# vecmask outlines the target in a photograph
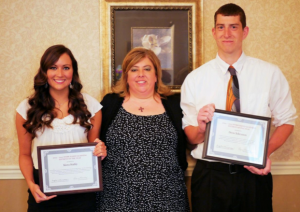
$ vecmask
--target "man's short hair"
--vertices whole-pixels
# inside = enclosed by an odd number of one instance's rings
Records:
[[[217,15],[219,14],[225,16],[238,16],[240,17],[240,21],[242,24],[243,30],[246,26],[246,16],[244,10],[239,6],[235,4],[231,3],[221,6],[217,11],[216,10],[214,17],[214,23],[216,28]]]

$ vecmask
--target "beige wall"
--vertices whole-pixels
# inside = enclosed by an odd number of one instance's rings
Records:
[[[15,109],[21,101],[32,93],[33,85],[33,78],[37,71],[40,59],[45,50],[50,46],[56,44],[63,44],[69,47],[72,51],[79,64],[79,73],[84,87],[84,91],[100,100],[100,92],[101,79],[100,74],[99,15],[99,0],[93,0],[86,1],[76,0],[31,0],[27,1],[17,0],[0,0],[0,74],[1,72],[0,83],[1,90],[0,97],[1,101],[0,128],[0,166],[18,164],[18,144],[15,126]]]
[[[33,78],[39,65],[40,57],[48,46],[56,44],[64,44],[72,50],[79,64],[79,71],[84,88],[83,90],[99,100],[109,90],[107,86],[109,82],[108,66],[109,56],[108,52],[109,42],[107,32],[103,27],[107,27],[107,14],[102,13],[107,11],[107,3],[126,1],[92,0],[85,1],[79,0],[31,0],[27,1],[17,0],[0,0],[0,89],[1,108],[0,119],[0,168],[18,165],[18,144],[14,121],[15,117],[15,109],[20,101],[32,93]],[[247,15],[247,23],[250,28],[250,33],[244,44],[244,50],[248,55],[260,58],[278,65],[286,77],[290,85],[295,106],[298,110],[299,117],[300,99],[298,82],[300,78],[300,62],[299,58],[300,52],[300,4],[298,0],[283,1],[279,0],[234,0],[230,2],[236,3],[243,7]],[[196,40],[196,66],[201,61],[206,62],[215,57],[217,48],[211,34],[211,29],[213,25],[213,14],[219,6],[230,1],[220,0],[203,0],[203,42]],[[298,120],[293,134],[283,146],[272,155],[273,162],[300,162],[300,119]],[[295,205],[300,203],[294,201],[298,198],[299,188],[291,186],[294,181],[299,183],[299,177],[280,176],[280,183],[276,184],[274,190],[279,189],[285,192],[298,190],[290,197]],[[4,205],[2,196],[15,198],[15,194],[10,191],[10,187],[6,187],[5,194],[2,186],[7,184],[8,180],[0,180],[0,208]],[[159,2],[194,2],[198,11],[202,1],[191,0],[183,1],[165,0]],[[198,21],[197,26],[201,25],[201,13],[197,12],[200,15],[196,17]],[[11,183],[16,187],[24,189],[23,185],[16,183]],[[196,28],[198,35],[202,32],[200,28]],[[290,185],[289,189],[283,188],[285,184]],[[274,206],[279,207],[276,202],[274,201]],[[203,44],[203,54],[200,54]],[[18,199],[23,202],[25,198]]]
[[[300,22],[300,2],[297,0],[290,0],[286,1],[280,0],[234,0],[230,1],[222,0],[204,0],[203,6],[204,28],[203,30],[204,34],[204,63],[215,57],[217,48],[211,35],[211,29],[213,25],[213,17],[214,13],[220,5],[230,2],[237,3],[244,9],[247,16],[247,24],[250,29],[249,34],[244,43],[243,47],[246,54],[265,60],[278,65],[286,77],[290,85],[294,104],[296,108],[299,117],[300,103],[300,90],[299,86],[300,74],[300,62],[299,58],[300,52],[300,29],[297,27]],[[273,154],[271,158],[273,162],[277,161],[300,161],[300,119],[297,118],[295,130],[286,143],[277,151]]]

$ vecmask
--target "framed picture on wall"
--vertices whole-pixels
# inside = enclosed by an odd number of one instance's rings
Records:
[[[163,72],[162,76],[162,80],[165,84],[170,86],[174,85],[174,45],[174,25],[170,27],[153,27],[155,28],[147,27],[132,27],[131,32],[131,48],[139,47],[143,47],[152,50],[158,57],[161,63],[162,72]]]
[[[163,74],[162,81],[172,89],[179,89],[188,73],[192,70],[192,7],[188,6],[174,6],[170,7],[166,6],[111,6],[111,70],[112,87],[122,77],[122,63],[125,56],[132,48],[138,47],[142,47],[150,49],[157,55],[161,62]]]

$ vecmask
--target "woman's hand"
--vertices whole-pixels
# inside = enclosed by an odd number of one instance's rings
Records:
[[[103,142],[99,139],[97,138],[93,141],[97,143],[98,143],[95,148],[93,154],[96,156],[101,157],[101,161],[102,160],[107,156],[106,144],[105,146],[104,142]]]
[[[39,186],[36,184],[34,184],[29,188],[32,194],[35,199],[36,202],[39,203],[45,201],[47,201],[57,196],[58,195],[47,196],[41,191]]]
[[[26,130],[23,126],[26,120],[18,113],[16,113],[16,127],[18,135],[19,147],[19,162],[21,171],[25,178],[29,188],[36,202],[39,203],[43,201],[47,201],[57,196],[56,195],[48,196],[47,196],[41,191],[39,186],[38,185],[34,183],[33,170],[33,163],[31,155],[32,135],[26,131]]]

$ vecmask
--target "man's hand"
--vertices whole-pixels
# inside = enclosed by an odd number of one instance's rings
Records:
[[[206,128],[206,124],[212,120],[215,109],[215,105],[213,104],[208,104],[200,109],[197,117],[198,127],[198,132],[203,134],[204,133],[205,133]]]
[[[187,136],[187,141],[188,139],[189,144],[191,144],[190,149],[192,149],[196,146],[192,146],[198,144],[199,144],[203,142],[205,136],[206,124],[211,121],[215,110],[215,105],[213,104],[209,104],[207,105],[206,105],[199,110],[197,117],[198,126],[192,126],[190,125],[184,128],[184,131]]]
[[[268,175],[271,170],[271,160],[269,158],[268,156],[266,166],[264,169],[259,169],[252,166],[244,166],[244,168],[248,169],[251,173],[264,176],[264,175]]]

